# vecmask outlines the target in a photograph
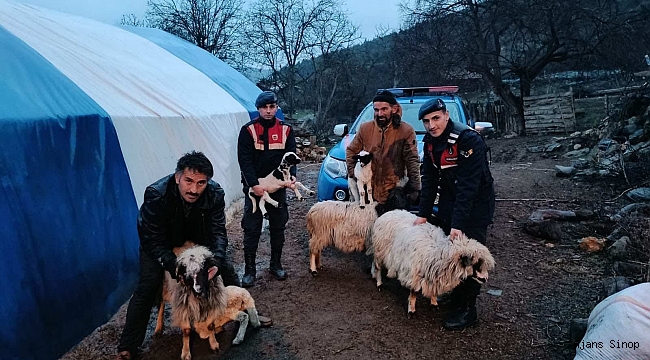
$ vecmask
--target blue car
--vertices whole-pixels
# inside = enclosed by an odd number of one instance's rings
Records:
[[[371,101],[361,112],[348,131],[346,124],[338,124],[334,130],[334,134],[344,137],[329,152],[322,164],[318,178],[317,191],[319,201],[332,200],[344,201],[349,199],[347,176],[347,168],[345,160],[347,147],[354,137],[362,123],[374,120],[374,110]],[[424,102],[432,98],[441,98],[445,103],[451,119],[475,128],[475,124],[469,115],[457,93],[459,87],[453,86],[446,86],[442,87],[408,88],[395,88],[389,89],[396,97],[403,110],[402,120],[410,124],[415,129],[420,158],[422,162],[423,150],[423,138],[426,132],[422,123],[418,118],[419,108]],[[491,123],[478,123],[477,130],[491,129]]]

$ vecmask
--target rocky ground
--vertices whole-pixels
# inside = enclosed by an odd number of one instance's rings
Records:
[[[416,317],[409,320],[406,316],[407,291],[394,281],[388,281],[385,291],[379,293],[366,271],[367,258],[360,254],[347,255],[328,249],[323,254],[324,271],[315,279],[308,272],[308,236],[305,226],[305,215],[315,198],[300,203],[290,198],[290,214],[283,262],[290,278],[283,282],[274,281],[267,273],[269,254],[268,235],[263,235],[258,256],[258,282],[250,291],[261,313],[274,319],[273,327],[249,331],[243,344],[236,347],[226,347],[230,334],[221,334],[222,350],[215,354],[210,351],[206,340],[193,338],[193,359],[459,359],[476,358],[499,359],[572,359],[575,353],[575,345],[568,339],[571,319],[588,317],[591,310],[604,295],[602,282],[616,274],[607,251],[590,253],[578,247],[578,241],[585,237],[606,238],[616,229],[633,233],[638,228],[635,238],[650,237],[639,224],[650,224],[650,213],[636,212],[636,219],[621,230],[621,222],[609,218],[632,201],[620,194],[628,187],[623,177],[591,178],[557,177],[555,165],[563,165],[563,158],[528,151],[527,147],[548,145],[550,136],[489,140],[492,151],[492,169],[498,199],[494,224],[489,230],[488,245],[498,264],[478,299],[480,325],[461,332],[448,332],[441,327],[447,307],[431,308],[425,298],[418,299]],[[125,305],[108,323],[99,328],[61,359],[112,359],[124,321]],[[530,215],[537,209],[576,210],[591,212],[589,217],[559,222],[561,233],[557,239],[543,239],[527,234],[524,229]],[[179,330],[167,328],[161,338],[151,339],[155,319],[152,311],[152,319],[144,346],[143,359],[176,359],[180,357],[181,337]],[[228,225],[233,257],[242,263],[242,233],[237,220]],[[315,188],[319,164],[305,164],[298,174],[307,186]],[[636,260],[640,264],[649,251],[635,239]],[[641,265],[640,271],[648,270]]]

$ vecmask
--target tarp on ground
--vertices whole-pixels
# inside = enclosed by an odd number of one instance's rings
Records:
[[[0,344],[3,359],[56,359],[82,338],[107,320],[131,294],[137,277],[138,242],[135,220],[147,185],[172,172],[179,157],[189,150],[201,150],[212,160],[215,170],[214,179],[224,187],[228,203],[242,195],[236,153],[236,140],[240,128],[254,112],[254,101],[260,90],[226,64],[202,50],[159,30],[133,31],[33,6],[0,0],[0,196],[0,249],[7,260],[0,263],[3,291],[0,297]]]

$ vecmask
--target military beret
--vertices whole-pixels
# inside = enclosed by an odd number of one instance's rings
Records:
[[[263,107],[268,104],[278,103],[277,97],[275,93],[271,91],[265,91],[258,95],[258,96],[255,102],[255,105],[258,109]]]
[[[446,110],[446,106],[444,102],[444,101],[439,98],[435,99],[433,99],[429,100],[422,104],[419,111],[418,118],[419,119],[421,120],[426,115],[433,112],[442,110]]]

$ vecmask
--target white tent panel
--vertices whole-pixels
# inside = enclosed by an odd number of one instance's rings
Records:
[[[138,205],[142,203],[144,189],[147,185],[173,171],[177,158],[189,150],[202,150],[211,160],[215,168],[214,179],[224,187],[228,202],[242,195],[236,153],[236,145],[239,128],[249,120],[248,112],[241,104],[201,72],[148,40],[119,28],[88,19],[56,12],[29,5],[0,1],[0,24],[37,51],[92,98],[110,115],[116,129]]]

